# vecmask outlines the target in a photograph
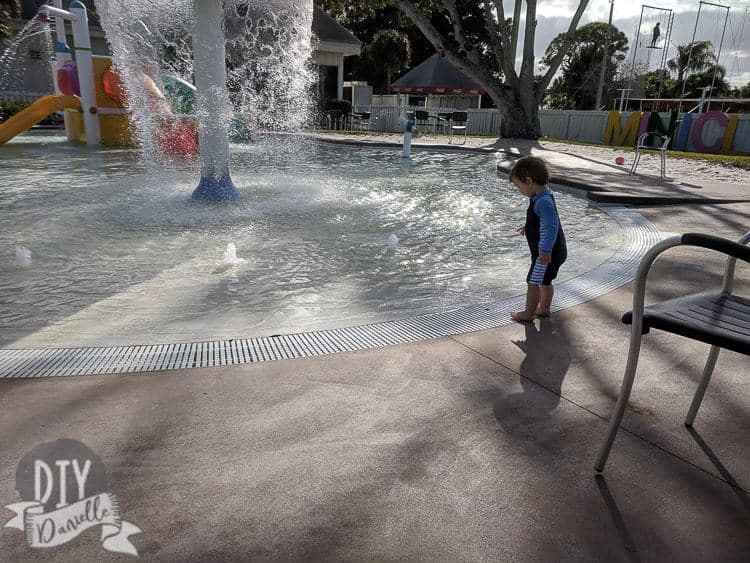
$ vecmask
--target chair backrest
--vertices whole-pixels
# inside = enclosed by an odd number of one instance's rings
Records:
[[[416,119],[420,121],[426,121],[429,119],[430,115],[428,111],[421,110],[417,110],[415,113]]]
[[[638,138],[637,143],[637,148],[649,148],[665,150],[668,148],[669,143],[671,139],[668,135],[654,131],[642,133]],[[656,146],[647,143],[653,138],[661,139],[661,144]]]
[[[361,112],[360,116],[362,120],[369,120],[372,114],[371,112]]]
[[[468,121],[468,113],[463,111],[452,112],[452,118],[451,116],[452,121],[457,122],[464,123]]]

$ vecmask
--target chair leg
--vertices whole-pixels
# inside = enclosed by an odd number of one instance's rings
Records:
[[[704,368],[701,381],[699,384],[684,423],[688,427],[692,427],[709,383],[717,361],[720,350],[719,346],[712,346],[710,350],[708,358]]]
[[[639,358],[640,344],[642,335],[638,334],[631,336],[631,344],[625,372],[618,400],[610,420],[607,436],[604,443],[600,449],[595,466],[596,472],[602,472],[606,463],[615,438],[620,426],[627,403],[631,392]]]
[[[664,167],[665,169],[664,162],[664,151],[660,151],[661,155],[659,171],[659,181],[663,182],[664,180]]]
[[[641,153],[639,148],[636,148],[636,152],[634,160],[630,170],[630,175],[634,175],[640,160]]]

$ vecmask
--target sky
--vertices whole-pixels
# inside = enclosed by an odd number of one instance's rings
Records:
[[[731,1],[712,0],[717,4],[729,6],[729,16],[719,62],[727,68],[727,79],[732,86],[742,86],[750,81],[750,0]],[[537,28],[535,46],[535,54],[537,61],[542,57],[549,42],[558,34],[566,30],[578,5],[578,0],[537,0]],[[689,43],[693,35],[700,1],[648,0],[646,5],[672,9],[674,14],[674,20],[668,58],[673,58],[676,53],[676,45]],[[643,4],[624,0],[614,0],[613,24],[629,38],[628,62],[633,54],[633,44]],[[697,40],[711,40],[714,44],[714,51],[718,50],[727,10],[703,3],[695,36]],[[636,53],[638,60],[649,51],[643,48],[649,44],[654,24],[661,19],[662,36],[659,44],[663,44],[666,36],[667,18],[658,11],[645,8],[641,28],[643,47],[639,46]],[[607,22],[610,6],[608,0],[590,0],[582,19],[580,25],[595,21]],[[507,16],[512,16],[514,1],[505,0],[504,7]],[[661,55],[655,56],[651,51],[651,70],[659,66],[657,62]],[[740,34],[744,21],[744,32]],[[523,37],[523,28],[519,34]]]

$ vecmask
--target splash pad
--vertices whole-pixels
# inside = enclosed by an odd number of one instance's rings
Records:
[[[244,336],[263,336],[334,329],[472,307],[521,293],[526,269],[526,248],[515,236],[515,224],[522,219],[526,203],[495,175],[492,157],[418,152],[404,165],[397,150],[344,148],[304,140],[294,135],[260,136],[259,143],[224,145],[192,162],[163,163],[156,138],[165,121],[144,90],[144,78],[167,72],[186,83],[194,78],[193,46],[194,4],[187,2],[106,2],[99,6],[139,144],[137,151],[110,151],[67,146],[60,139],[33,135],[19,139],[7,156],[9,190],[0,193],[0,203],[12,212],[2,217],[1,247],[24,246],[34,255],[30,264],[19,269],[12,258],[2,264],[0,346],[25,348],[183,342]],[[239,2],[226,2],[223,13],[227,90],[209,99],[209,109],[196,98],[195,118],[223,139],[229,123],[240,114],[254,131],[296,132],[309,114],[309,10],[270,10]],[[571,244],[586,250],[569,261],[567,275],[573,278],[608,260],[623,238],[617,221],[572,197],[560,195],[561,205],[577,222],[568,227]],[[231,169],[241,199],[229,207],[197,205],[190,200],[196,172],[208,161],[210,180]],[[55,214],[38,202],[56,201]],[[37,170],[37,159],[45,158],[47,171]]]

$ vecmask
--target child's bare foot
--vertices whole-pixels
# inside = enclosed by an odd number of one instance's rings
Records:
[[[550,310],[548,309],[545,310],[541,309],[537,309],[535,312],[535,316],[538,317],[549,317],[550,315]]]
[[[518,312],[512,312],[511,315],[512,319],[518,322],[532,322],[534,319],[534,315],[529,313],[525,311]]]

